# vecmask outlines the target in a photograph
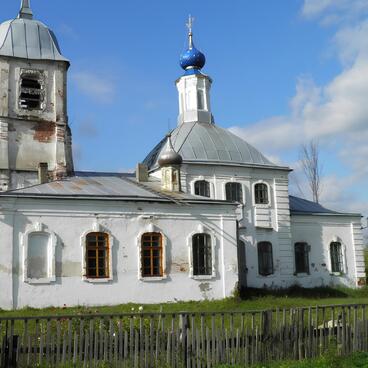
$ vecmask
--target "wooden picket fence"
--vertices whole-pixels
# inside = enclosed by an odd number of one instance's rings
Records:
[[[253,364],[272,360],[293,359],[299,360],[318,356],[330,349],[341,355],[346,355],[356,351],[368,351],[368,340],[367,305],[342,305],[240,312],[212,313],[153,313],[68,315],[62,316],[0,318],[0,367],[123,367],[190,367],[209,368],[223,364],[249,366]]]

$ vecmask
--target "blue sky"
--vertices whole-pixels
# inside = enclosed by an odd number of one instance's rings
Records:
[[[31,4],[36,18],[46,23],[57,35],[63,54],[71,60],[69,75],[69,117],[73,135],[76,168],[84,170],[121,171],[134,168],[169,129],[175,127],[178,108],[175,81],[182,73],[178,63],[179,56],[187,44],[185,23],[189,13],[195,17],[194,38],[196,46],[206,54],[207,62],[204,72],[213,77],[212,105],[216,123],[231,130],[250,142],[275,161],[289,165],[296,169],[292,179],[292,191],[299,195],[295,180],[308,197],[308,192],[299,169],[298,154],[301,143],[314,139],[320,141],[325,176],[322,202],[332,207],[368,213],[368,190],[362,190],[368,183],[367,157],[368,119],[368,47],[365,41],[368,37],[368,0],[238,0],[224,1],[204,0],[200,1],[146,0],[97,2],[84,0],[72,1],[53,0],[49,1],[33,0]],[[2,19],[14,18],[19,8],[19,0],[2,1]]]

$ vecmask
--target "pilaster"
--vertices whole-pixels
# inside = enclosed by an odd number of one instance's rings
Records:
[[[8,124],[5,120],[0,120],[0,191],[6,191],[9,186],[9,165],[8,144]]]

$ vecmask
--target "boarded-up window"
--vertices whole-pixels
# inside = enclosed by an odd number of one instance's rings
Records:
[[[193,268],[193,276],[208,275],[212,275],[212,254],[211,239],[210,235],[206,234],[195,234],[192,239]]]
[[[233,182],[229,182],[228,184],[227,182],[225,187],[226,193],[226,199],[227,201],[243,203],[242,192],[242,187],[240,183]]]
[[[194,185],[195,195],[203,196],[206,197],[210,197],[210,183],[204,180],[199,180],[201,181],[196,181]]]
[[[303,242],[297,242],[299,243],[295,243],[294,247],[295,251],[295,272],[298,273],[309,273],[309,247],[307,243]]]
[[[163,255],[162,238],[162,234],[153,232],[143,234],[142,239],[141,259],[142,277],[163,277]]]
[[[331,242],[330,245],[331,268],[331,271],[334,272],[339,273],[343,272],[343,262],[342,247],[340,242]]]
[[[36,110],[41,109],[43,100],[43,94],[41,80],[39,73],[33,73],[29,75],[22,75],[21,79],[20,90],[20,99],[19,103],[21,108],[28,110]]]
[[[86,237],[86,276],[89,278],[109,278],[109,239],[108,234],[104,233],[96,232],[94,233],[89,233]]]
[[[263,276],[267,276],[273,274],[273,261],[272,244],[269,242],[259,242],[258,245],[258,260],[259,274]]]
[[[49,245],[50,239],[49,234],[40,232],[36,232],[29,234],[28,239],[27,265],[27,279],[44,279],[48,277],[49,261]]]
[[[262,183],[259,183],[254,186],[255,196],[255,203],[258,204],[267,204],[269,203],[268,194],[268,188],[266,184]]]

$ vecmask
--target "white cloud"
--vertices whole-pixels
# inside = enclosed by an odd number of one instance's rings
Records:
[[[334,24],[338,24],[355,21],[365,15],[368,11],[368,0],[304,0],[304,4],[301,12],[303,17],[310,19],[318,18],[323,26],[328,26]]]
[[[108,103],[113,101],[115,97],[116,93],[116,88],[115,84],[112,79],[105,75],[101,75],[97,73],[84,71],[80,71],[78,72],[74,72],[71,76],[72,81],[74,82],[76,86],[81,92],[97,101],[97,102]]]
[[[309,77],[300,77],[297,82],[295,95],[290,101],[290,112],[284,116],[275,116],[255,123],[229,128],[235,133],[265,152],[269,156],[285,156],[286,152],[294,151],[294,157],[301,143],[314,139],[334,157],[334,161],[345,168],[344,178],[331,175],[324,178],[323,187],[329,189],[322,192],[321,201],[332,208],[368,213],[368,196],[361,198],[362,187],[368,187],[368,82],[368,20],[361,17],[368,12],[368,0],[305,0],[302,14],[307,18],[316,18],[339,17],[340,24],[332,41],[336,49],[336,55],[342,63],[341,72],[325,85],[319,86]],[[292,181],[291,189],[295,195],[300,195],[300,191],[307,192],[306,185],[296,164],[296,171],[291,175]]]
[[[312,17],[320,15],[322,13],[332,6],[337,3],[341,3],[343,1],[339,0],[305,0],[304,5],[302,10],[302,14],[306,17]]]

